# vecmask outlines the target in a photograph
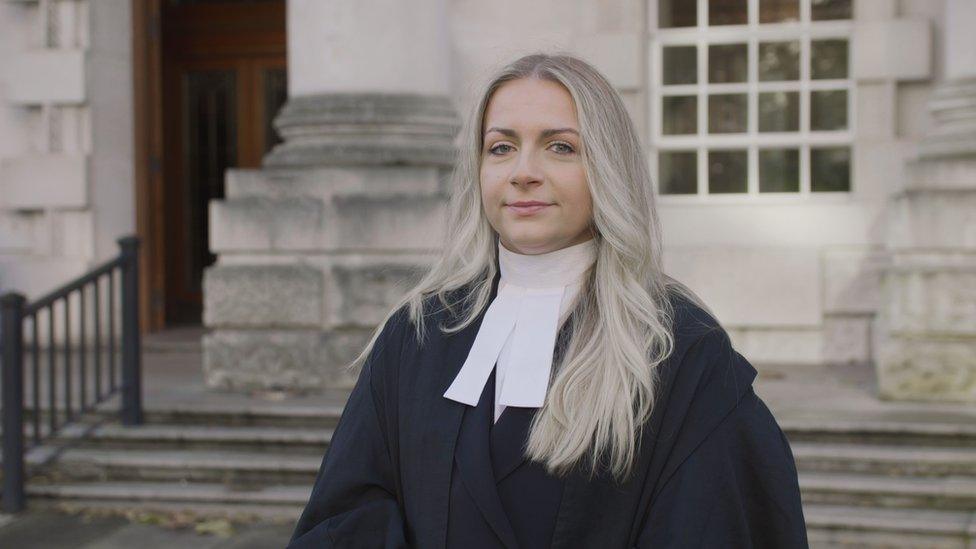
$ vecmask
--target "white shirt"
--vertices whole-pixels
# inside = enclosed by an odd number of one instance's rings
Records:
[[[475,407],[493,368],[497,368],[494,418],[496,422],[506,406],[541,407],[547,392],[558,330],[569,316],[587,271],[596,259],[596,245],[593,239],[545,254],[527,255],[510,251],[498,242],[500,277],[498,290],[495,298],[488,307],[468,356],[444,397]]]

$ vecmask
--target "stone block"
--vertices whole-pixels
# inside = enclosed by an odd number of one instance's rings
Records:
[[[328,216],[332,226],[327,235],[329,248],[405,250],[431,250],[437,248],[443,240],[444,217],[446,213],[447,197],[439,194],[418,195],[412,194],[377,196],[370,193],[334,197],[331,206],[334,215]]]
[[[324,207],[321,200],[307,197],[292,197],[274,198],[255,196],[220,201],[216,200],[210,203],[210,248],[214,253],[229,252],[280,250],[286,251],[319,249]]]
[[[323,305],[322,274],[319,269],[302,265],[218,265],[206,269],[204,275],[204,323],[208,326],[232,327],[317,327],[321,325]]]
[[[346,366],[364,349],[372,330],[353,330],[329,333],[316,330],[218,330],[205,335],[203,339],[203,372],[206,385],[211,388],[238,391],[283,389],[314,392],[326,389],[347,389],[353,386],[358,375],[358,368],[350,370]]]
[[[281,389],[307,389],[314,390],[327,386],[330,379],[332,365],[328,357],[321,353],[321,338],[319,330],[286,331],[268,330],[219,330],[206,334],[203,338],[203,373],[207,387],[232,390]]]
[[[827,314],[824,320],[822,357],[825,362],[835,364],[862,363],[871,361],[871,328],[873,315],[835,315]]]
[[[81,208],[87,206],[88,201],[87,182],[87,159],[85,155],[77,154],[31,154],[23,156],[0,160],[0,209],[11,209]]]
[[[853,2],[853,7],[854,11],[853,18],[858,21],[875,21],[881,19],[890,19],[896,16],[899,6],[897,0],[873,0],[869,1]]]
[[[58,229],[56,233],[57,237],[58,255],[67,256],[75,256],[86,259],[92,259],[94,255],[94,226],[93,213],[89,210],[83,211],[64,211],[55,213],[55,222]]]
[[[821,279],[821,262],[819,249],[813,248],[728,247],[712,246],[689,248],[667,248],[665,252],[665,271],[693,288],[714,310],[721,322],[736,326],[746,326],[752,328],[777,329],[787,326],[798,328],[819,328],[822,320],[823,286]]]
[[[418,264],[389,262],[362,266],[346,265],[336,265],[331,269],[329,282],[330,288],[329,295],[335,297],[334,302],[330,304],[330,319],[333,327],[369,327],[378,325],[395,303],[409,288],[410,282],[418,280],[428,266]]]
[[[888,329],[901,336],[963,336],[976,337],[976,258],[964,254],[950,255],[920,253],[916,254],[899,254],[893,257],[893,264],[884,274],[884,312]]]
[[[31,251],[36,220],[37,216],[33,215],[14,212],[6,212],[0,211],[0,253],[27,252]]]
[[[880,396],[887,399],[913,400],[943,402],[952,401],[976,403],[976,338],[947,339],[926,337],[891,337],[883,336],[878,338],[877,351],[877,371]]]
[[[852,198],[861,206],[861,216],[873,221],[882,221],[886,203],[894,193],[906,186],[906,173],[904,160],[912,155],[916,146],[915,142],[907,140],[864,140],[855,144],[854,154],[855,160],[852,174],[854,185],[852,189]],[[866,226],[869,242],[874,243],[882,241],[884,237],[882,222],[874,222]]]
[[[31,255],[15,256],[0,258],[0,293],[15,291],[22,293],[31,301],[53,290],[68,281],[83,274],[92,267],[90,262],[76,257],[59,258],[41,257]]]
[[[825,313],[873,313],[877,311],[880,301],[880,289],[882,270],[888,263],[888,255],[882,251],[867,249],[826,249],[823,254],[824,308]]]
[[[79,104],[86,101],[85,75],[85,52],[80,49],[38,49],[19,53],[6,58],[9,64],[6,73],[17,76],[6,79],[5,99],[12,105]]]
[[[304,196],[329,200],[335,195],[369,193],[375,195],[398,194],[427,194],[436,192],[440,189],[442,176],[440,168],[421,166],[340,166],[336,167],[321,167],[303,170],[279,169],[229,169],[225,174],[226,198],[237,198],[247,196],[287,197]]]
[[[853,78],[860,80],[923,80],[931,77],[932,41],[931,23],[926,19],[896,19],[877,21],[859,21],[855,23],[851,49]]]
[[[876,244],[876,239],[872,238],[872,227],[878,223],[873,211],[878,207],[867,201],[852,201],[848,195],[836,200],[823,196],[814,201],[798,201],[795,196],[781,201],[768,197],[757,197],[756,201],[743,201],[741,196],[710,196],[707,201],[699,202],[686,196],[667,195],[660,197],[659,208],[666,249],[716,247],[741,248],[772,248],[819,249],[825,246],[864,246]]]
[[[875,81],[873,82],[863,82],[858,85],[855,97],[856,107],[853,114],[857,117],[854,125],[857,129],[857,136],[859,141],[863,142],[887,141],[895,138],[897,117],[891,116],[895,109],[896,92],[893,87],[884,81]],[[889,164],[898,165],[889,158]]]
[[[924,248],[933,248],[954,251],[976,251],[976,188],[969,190],[939,192],[911,191],[899,194],[890,204],[890,216],[888,243],[893,250]]]
[[[578,54],[599,69],[607,78],[613,86],[619,90],[627,90],[638,89],[641,85],[641,49],[645,46],[640,33],[636,32],[617,32],[613,33],[603,33],[583,36],[578,38],[575,44],[575,49]]]
[[[270,197],[277,198],[282,197],[305,196],[304,187],[301,183],[302,174],[292,170],[266,170],[247,168],[230,168],[225,171],[225,199],[234,199],[246,197]]]
[[[754,364],[774,364],[807,365],[818,364],[823,361],[823,334],[820,329],[772,328],[759,328],[727,326],[734,348]]]
[[[976,189],[976,158],[955,157],[951,158],[935,158],[912,161],[907,164],[907,186],[912,189],[923,190],[969,190]]]

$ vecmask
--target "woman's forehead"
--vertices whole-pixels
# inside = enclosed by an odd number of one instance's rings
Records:
[[[571,95],[562,85],[554,82],[535,79],[523,79],[507,83],[494,92],[488,103],[485,118],[485,132],[494,127],[512,129],[519,133],[528,132],[536,133],[555,128],[570,128],[578,130],[575,108]]]

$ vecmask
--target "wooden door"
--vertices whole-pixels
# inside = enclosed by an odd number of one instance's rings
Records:
[[[224,171],[232,167],[259,167],[263,155],[279,141],[271,126],[272,119],[286,99],[285,2],[268,0],[231,2],[223,1],[179,0],[164,3],[162,10],[163,56],[162,81],[164,199],[166,315],[166,325],[200,323],[202,307],[202,273],[217,258],[209,252],[208,205],[212,199],[224,199]]]

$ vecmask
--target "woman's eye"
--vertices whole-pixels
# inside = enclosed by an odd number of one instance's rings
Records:
[[[562,154],[570,154],[576,151],[571,145],[564,143],[559,142],[552,145],[558,147],[563,147],[562,151],[556,151]]]
[[[556,152],[565,155],[574,153],[575,149],[567,143],[558,142],[552,144],[551,147],[557,147]],[[493,155],[499,155],[506,154],[512,147],[507,144],[499,144],[489,149],[489,153]]]

